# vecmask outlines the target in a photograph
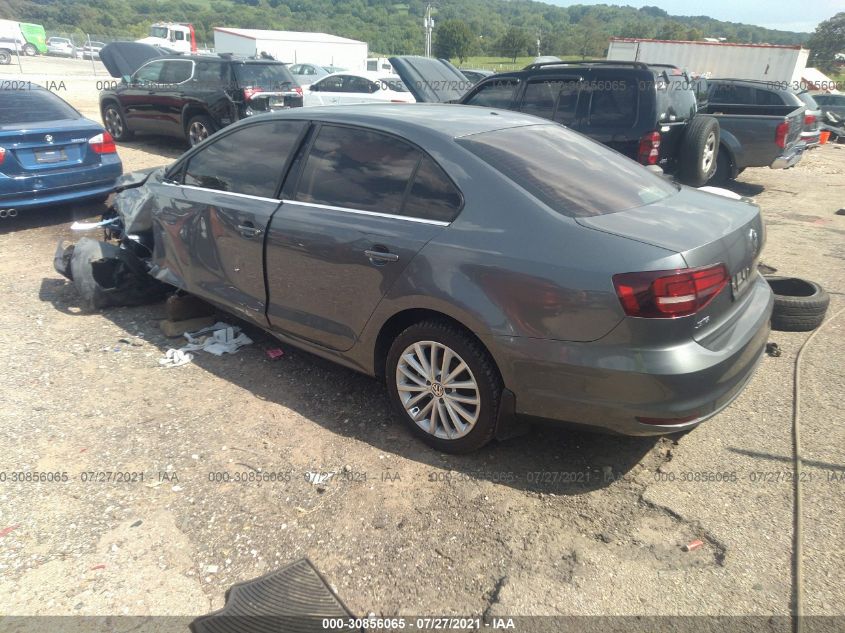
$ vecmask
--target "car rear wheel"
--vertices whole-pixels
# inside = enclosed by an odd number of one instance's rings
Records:
[[[207,138],[215,132],[214,124],[208,116],[200,115],[190,119],[187,128],[187,136],[190,146],[193,147]]]
[[[106,129],[115,141],[122,142],[131,139],[133,134],[127,127],[125,120],[116,105],[110,104],[104,108],[103,115],[104,124]]]
[[[679,159],[679,178],[682,183],[696,187],[702,186],[710,180],[716,169],[720,133],[718,121],[711,117],[699,115],[693,118],[686,130],[682,143]]]
[[[393,342],[387,357],[386,374],[390,397],[396,411],[413,434],[435,449],[450,453],[467,453],[482,447],[492,439],[502,390],[501,379],[490,356],[477,340],[461,329],[446,322],[428,321],[409,326]]]
[[[26,56],[33,56],[37,55],[37,50],[35,46],[31,44],[25,44],[22,50]]]
[[[7,65],[11,64],[11,53],[4,49],[0,51],[0,65]]]
[[[707,184],[717,186],[725,185],[731,178],[732,166],[730,156],[726,150],[723,148],[719,149],[715,172]]]

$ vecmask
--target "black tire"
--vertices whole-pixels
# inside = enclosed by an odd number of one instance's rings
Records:
[[[128,128],[125,118],[116,104],[109,102],[103,107],[102,115],[104,126],[116,142],[124,142],[132,139],[134,135],[133,131]]]
[[[774,306],[772,316],[772,329],[780,331],[811,331],[817,328],[823,321],[829,305],[830,299],[828,293],[815,282],[797,278],[774,276],[765,277],[774,292]]]
[[[469,453],[487,444],[494,436],[502,390],[502,381],[494,362],[484,347],[471,335],[459,327],[444,321],[431,320],[412,325],[399,334],[393,342],[387,356],[385,371],[387,385],[391,402],[397,414],[407,426],[411,433],[436,450],[448,453]],[[446,346],[460,357],[467,366],[477,386],[479,403],[477,419],[466,434],[454,439],[436,437],[419,426],[406,411],[400,397],[397,376],[400,359],[407,348],[421,341],[432,341]],[[436,398],[428,393],[419,404],[424,408],[428,401]],[[451,425],[453,431],[457,426]]]
[[[35,46],[29,43],[23,46],[23,51],[24,55],[29,56],[37,56],[38,52]]]
[[[713,175],[707,184],[714,186],[720,186],[725,185],[731,179],[732,169],[732,162],[729,154],[725,148],[721,148],[718,153],[716,164],[716,168]]]
[[[216,131],[216,127],[211,118],[205,115],[198,115],[192,117],[189,121],[186,127],[186,136],[189,146],[192,147],[201,142]],[[200,132],[201,128],[205,130],[205,133]]]
[[[679,180],[684,184],[695,187],[703,186],[711,179],[716,169],[717,157],[716,153],[719,147],[720,131],[718,121],[712,117],[699,115],[694,117],[688,125],[681,143],[679,157]]]
[[[12,60],[11,52],[5,49],[0,49],[0,65],[10,65]]]

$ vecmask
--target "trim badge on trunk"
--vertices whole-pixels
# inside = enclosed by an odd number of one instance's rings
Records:
[[[49,134],[48,134],[44,136],[44,141],[48,143],[52,143],[53,141],[53,136]]]
[[[753,258],[758,254],[759,246],[759,238],[758,234],[756,230],[752,228],[748,233],[748,240],[749,248]]]

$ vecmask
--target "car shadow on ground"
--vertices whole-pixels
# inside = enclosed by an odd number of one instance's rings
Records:
[[[174,160],[178,158],[190,148],[186,140],[172,136],[168,136],[149,134],[136,134],[131,140],[118,142],[118,150],[125,149],[137,150],[152,153],[165,160],[170,159]]]
[[[261,329],[220,312],[217,319],[241,326],[255,343],[237,352],[240,359],[230,355],[219,357],[203,352],[194,353],[193,364],[252,393],[259,399],[285,407],[339,435],[366,443],[381,451],[398,455],[432,467],[432,471],[456,478],[479,479],[538,493],[561,495],[578,495],[608,486],[612,482],[633,477],[632,469],[643,460],[654,469],[661,458],[655,448],[660,443],[671,444],[671,439],[613,436],[549,427],[531,427],[526,434],[503,442],[494,442],[477,452],[467,455],[447,455],[429,448],[410,434],[391,411],[386,390],[382,382],[282,343]],[[134,337],[142,326],[145,341],[155,346],[162,356],[168,348],[181,346],[184,340],[164,338],[156,325],[164,315],[164,305],[160,304],[106,309],[99,313]],[[39,298],[66,314],[81,314],[79,297],[72,283],[57,277],[42,279]],[[268,359],[266,349],[283,348],[284,356],[275,362]],[[179,368],[165,370],[173,381],[179,381]]]
[[[31,229],[70,224],[75,221],[97,218],[107,209],[107,205],[103,202],[94,201],[75,204],[67,204],[21,210],[16,217],[0,219],[0,235]]]
[[[764,191],[766,187],[756,184],[744,182],[732,180],[721,186],[741,196],[750,197],[758,195]]]

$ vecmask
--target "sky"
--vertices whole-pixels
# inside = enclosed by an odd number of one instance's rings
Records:
[[[800,2],[793,0],[696,0],[690,1],[668,0],[544,0],[549,3],[565,6],[576,4],[596,4],[625,5],[637,7],[648,6],[656,6],[666,11],[671,15],[705,15],[719,20],[751,24],[774,29],[804,32],[812,32],[819,23],[845,10],[845,2],[841,0],[815,0]]]

